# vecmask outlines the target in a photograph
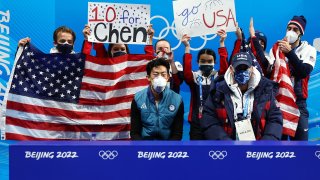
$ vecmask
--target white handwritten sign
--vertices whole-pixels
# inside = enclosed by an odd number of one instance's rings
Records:
[[[133,4],[107,3],[88,2],[88,23],[92,32],[88,39],[91,42],[114,43],[139,44],[145,44],[147,40],[147,33],[146,29],[150,22],[150,5]]]
[[[197,36],[212,34],[216,33],[219,29],[223,29],[228,32],[236,30],[236,17],[234,1],[235,0],[181,0],[179,1],[173,1],[173,5],[175,24],[178,36],[182,37],[183,34],[187,34],[192,37]]]

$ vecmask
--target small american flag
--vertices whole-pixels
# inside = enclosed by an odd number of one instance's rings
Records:
[[[29,43],[23,50],[17,62],[11,84],[7,99],[6,119],[5,121],[6,139],[25,140],[38,140],[63,139],[84,140],[94,138],[98,140],[129,139],[130,125],[130,106],[134,94],[147,86],[148,82],[146,78],[146,65],[149,60],[153,59],[153,56],[147,55],[126,55],[115,58],[99,58],[91,56],[85,56],[82,54],[73,54],[63,55],[58,53],[54,54],[44,54]]]

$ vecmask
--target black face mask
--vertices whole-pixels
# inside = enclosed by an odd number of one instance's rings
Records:
[[[57,44],[57,47],[56,45],[57,50],[63,54],[67,54],[71,53],[73,49],[73,45],[67,44]]]
[[[213,69],[213,65],[200,65],[199,68],[202,72],[204,76],[209,76],[211,72]]]
[[[113,52],[112,57],[116,57],[124,55],[128,54],[127,53],[123,51],[118,51],[114,53]]]

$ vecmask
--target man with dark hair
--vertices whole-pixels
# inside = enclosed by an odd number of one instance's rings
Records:
[[[280,140],[282,132],[282,117],[280,109],[277,107],[275,99],[276,83],[262,76],[258,70],[253,65],[253,61],[252,56],[247,53],[243,52],[235,55],[232,60],[232,64],[228,69],[224,76],[224,81],[218,82],[215,87],[211,89],[209,96],[204,106],[204,110],[203,117],[200,124],[204,131],[205,138],[212,140]]]
[[[54,53],[71,54],[69,53],[73,54],[75,53],[73,49],[74,47],[74,43],[76,39],[76,36],[73,30],[66,26],[61,26],[56,29],[53,34],[53,41],[54,47],[50,49],[50,53]],[[18,44],[19,46],[23,46],[27,43],[31,41],[32,40],[28,37],[21,39]]]
[[[308,123],[309,113],[307,109],[308,85],[310,74],[314,68],[316,61],[316,49],[310,45],[309,45],[307,41],[302,41],[301,39],[305,32],[305,28],[307,22],[304,16],[294,16],[288,23],[286,30],[286,34],[284,39],[278,41],[275,48],[271,49],[269,55],[272,60],[276,61],[279,56],[279,53],[284,55],[285,62],[287,62],[290,70],[290,80],[286,83],[291,83],[294,89],[294,93],[296,97],[296,103],[299,109],[300,113],[300,117],[298,123],[293,123],[287,120],[288,117],[284,116],[284,127],[291,131],[295,131],[295,136],[290,135],[290,140],[308,140]],[[287,141],[289,133],[288,133],[282,138]],[[275,50],[279,49],[279,51]]]
[[[147,77],[150,83],[149,87],[135,94],[134,98],[131,105],[131,132],[130,130],[131,139],[136,140],[181,140],[182,136],[184,107],[182,97],[167,87],[167,82],[169,79],[169,63],[163,58],[158,58],[148,63],[146,68],[147,72]]]
[[[155,46],[154,48],[158,58],[159,57],[166,59],[169,62],[170,66],[170,75],[169,73],[170,81],[169,79],[170,85],[170,89],[171,89],[177,93],[180,93],[180,85],[182,84],[183,80],[183,68],[180,62],[176,61],[175,63],[173,53],[171,50],[171,46],[170,44],[167,40],[163,39],[159,39],[155,44]]]

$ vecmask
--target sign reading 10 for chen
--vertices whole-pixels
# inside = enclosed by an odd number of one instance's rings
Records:
[[[147,33],[146,29],[150,22],[150,5],[134,4],[105,3],[88,2],[88,23],[92,32],[88,39],[90,42],[111,43],[141,44],[146,44],[147,38]]]

